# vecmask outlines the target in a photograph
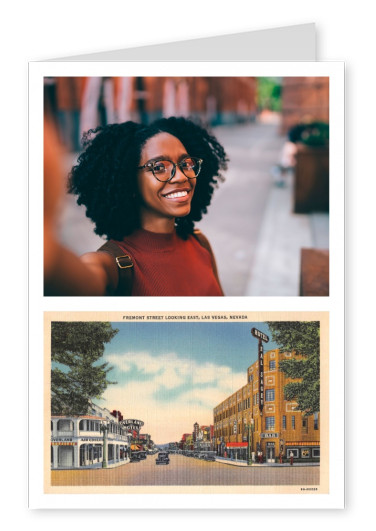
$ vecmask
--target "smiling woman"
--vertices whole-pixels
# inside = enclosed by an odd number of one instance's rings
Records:
[[[63,283],[68,289],[56,287],[46,290],[49,295],[75,294],[80,295],[185,296],[219,296],[223,294],[218,277],[215,261],[209,242],[193,225],[206,213],[215,186],[222,177],[220,171],[226,169],[227,159],[224,149],[206,129],[184,118],[160,119],[148,126],[131,122],[109,125],[88,131],[84,136],[84,150],[69,175],[69,192],[77,195],[77,204],[86,206],[86,215],[95,223],[95,234],[107,237],[107,243],[95,252],[87,253],[80,258],[80,265],[87,269],[87,281],[83,281],[78,292],[69,289],[69,281]]]

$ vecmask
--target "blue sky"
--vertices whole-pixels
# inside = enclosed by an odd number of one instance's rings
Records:
[[[150,433],[156,444],[179,440],[183,433],[190,433],[196,420],[200,425],[213,423],[212,411],[215,406],[246,383],[246,370],[257,358],[258,341],[251,335],[251,328],[254,326],[272,338],[266,323],[237,322],[120,322],[112,323],[113,327],[119,329],[118,333],[106,348],[104,357],[114,368],[109,374],[109,379],[118,381],[116,385],[109,386],[99,404],[108,408],[120,410],[125,418],[136,418],[145,421],[144,432]],[[275,344],[270,341],[265,346],[265,350],[276,348]]]

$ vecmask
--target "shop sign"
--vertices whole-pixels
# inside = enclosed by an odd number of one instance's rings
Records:
[[[261,341],[269,342],[269,338],[267,335],[255,328],[252,328],[251,331],[252,335],[258,339],[263,340]]]
[[[54,442],[71,442],[74,440],[70,437],[71,438],[65,437],[51,437],[51,441]]]
[[[259,363],[259,408],[260,412],[262,412],[264,404],[264,368],[263,359],[264,361],[263,346],[261,340],[259,343],[259,357],[258,355]]]
[[[144,426],[144,422],[140,420],[132,419],[125,419],[120,423],[130,431],[137,431],[137,433],[138,433],[141,427]]]
[[[261,438],[266,439],[275,438],[279,438],[279,433],[261,433],[260,436]]]
[[[264,404],[264,357],[263,346],[262,342],[268,342],[269,338],[267,335],[255,328],[251,328],[251,332],[254,337],[258,339],[258,353],[259,375],[259,410],[262,415]]]
[[[80,438],[80,442],[98,442],[98,441],[102,442],[103,439],[101,437],[98,437],[94,438]]]

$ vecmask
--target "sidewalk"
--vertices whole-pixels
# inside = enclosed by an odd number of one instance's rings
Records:
[[[73,467],[50,469],[53,470],[81,470],[79,471],[85,470],[102,469],[104,470],[116,468],[130,463],[130,459],[128,458],[122,461],[115,461],[117,462],[112,461],[108,462],[107,468],[103,468],[102,463],[103,462],[95,463],[94,463],[90,465],[77,467]]]
[[[295,463],[291,466],[289,462],[282,463],[282,464],[275,462],[266,462],[261,464],[256,462],[249,466],[256,467],[291,467],[289,466],[297,467],[320,466],[320,462]],[[236,460],[216,457],[216,462],[221,463],[226,465],[242,467],[248,467],[247,462],[242,460]]]
[[[329,215],[324,213],[306,214],[294,214],[293,209],[293,176],[287,176],[284,186],[277,186],[271,170],[278,162],[286,138],[278,134],[278,125],[273,124],[254,123],[241,126],[217,128],[214,132],[226,148],[230,159],[229,169],[226,173],[226,179],[215,192],[208,216],[204,217],[199,226],[208,237],[215,252],[220,277],[226,296],[298,296],[300,288],[300,260],[302,248],[329,249]]]
[[[294,214],[293,209],[293,177],[289,175],[283,187],[273,186],[270,190],[255,252],[254,261],[250,271],[249,278],[244,295],[253,296],[299,296],[300,266],[300,254],[302,248],[329,249],[329,214],[324,213],[302,214]]]

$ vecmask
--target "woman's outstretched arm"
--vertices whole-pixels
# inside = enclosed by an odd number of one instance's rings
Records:
[[[45,120],[44,137],[44,280],[44,295],[51,295],[82,296],[86,295],[101,296],[111,293],[116,288],[118,281],[118,273],[116,265],[110,255],[106,253],[88,253],[80,257],[76,255],[61,244],[58,239],[56,228],[56,219],[60,201],[64,193],[64,179],[62,167],[63,150],[60,145],[54,125]]]

